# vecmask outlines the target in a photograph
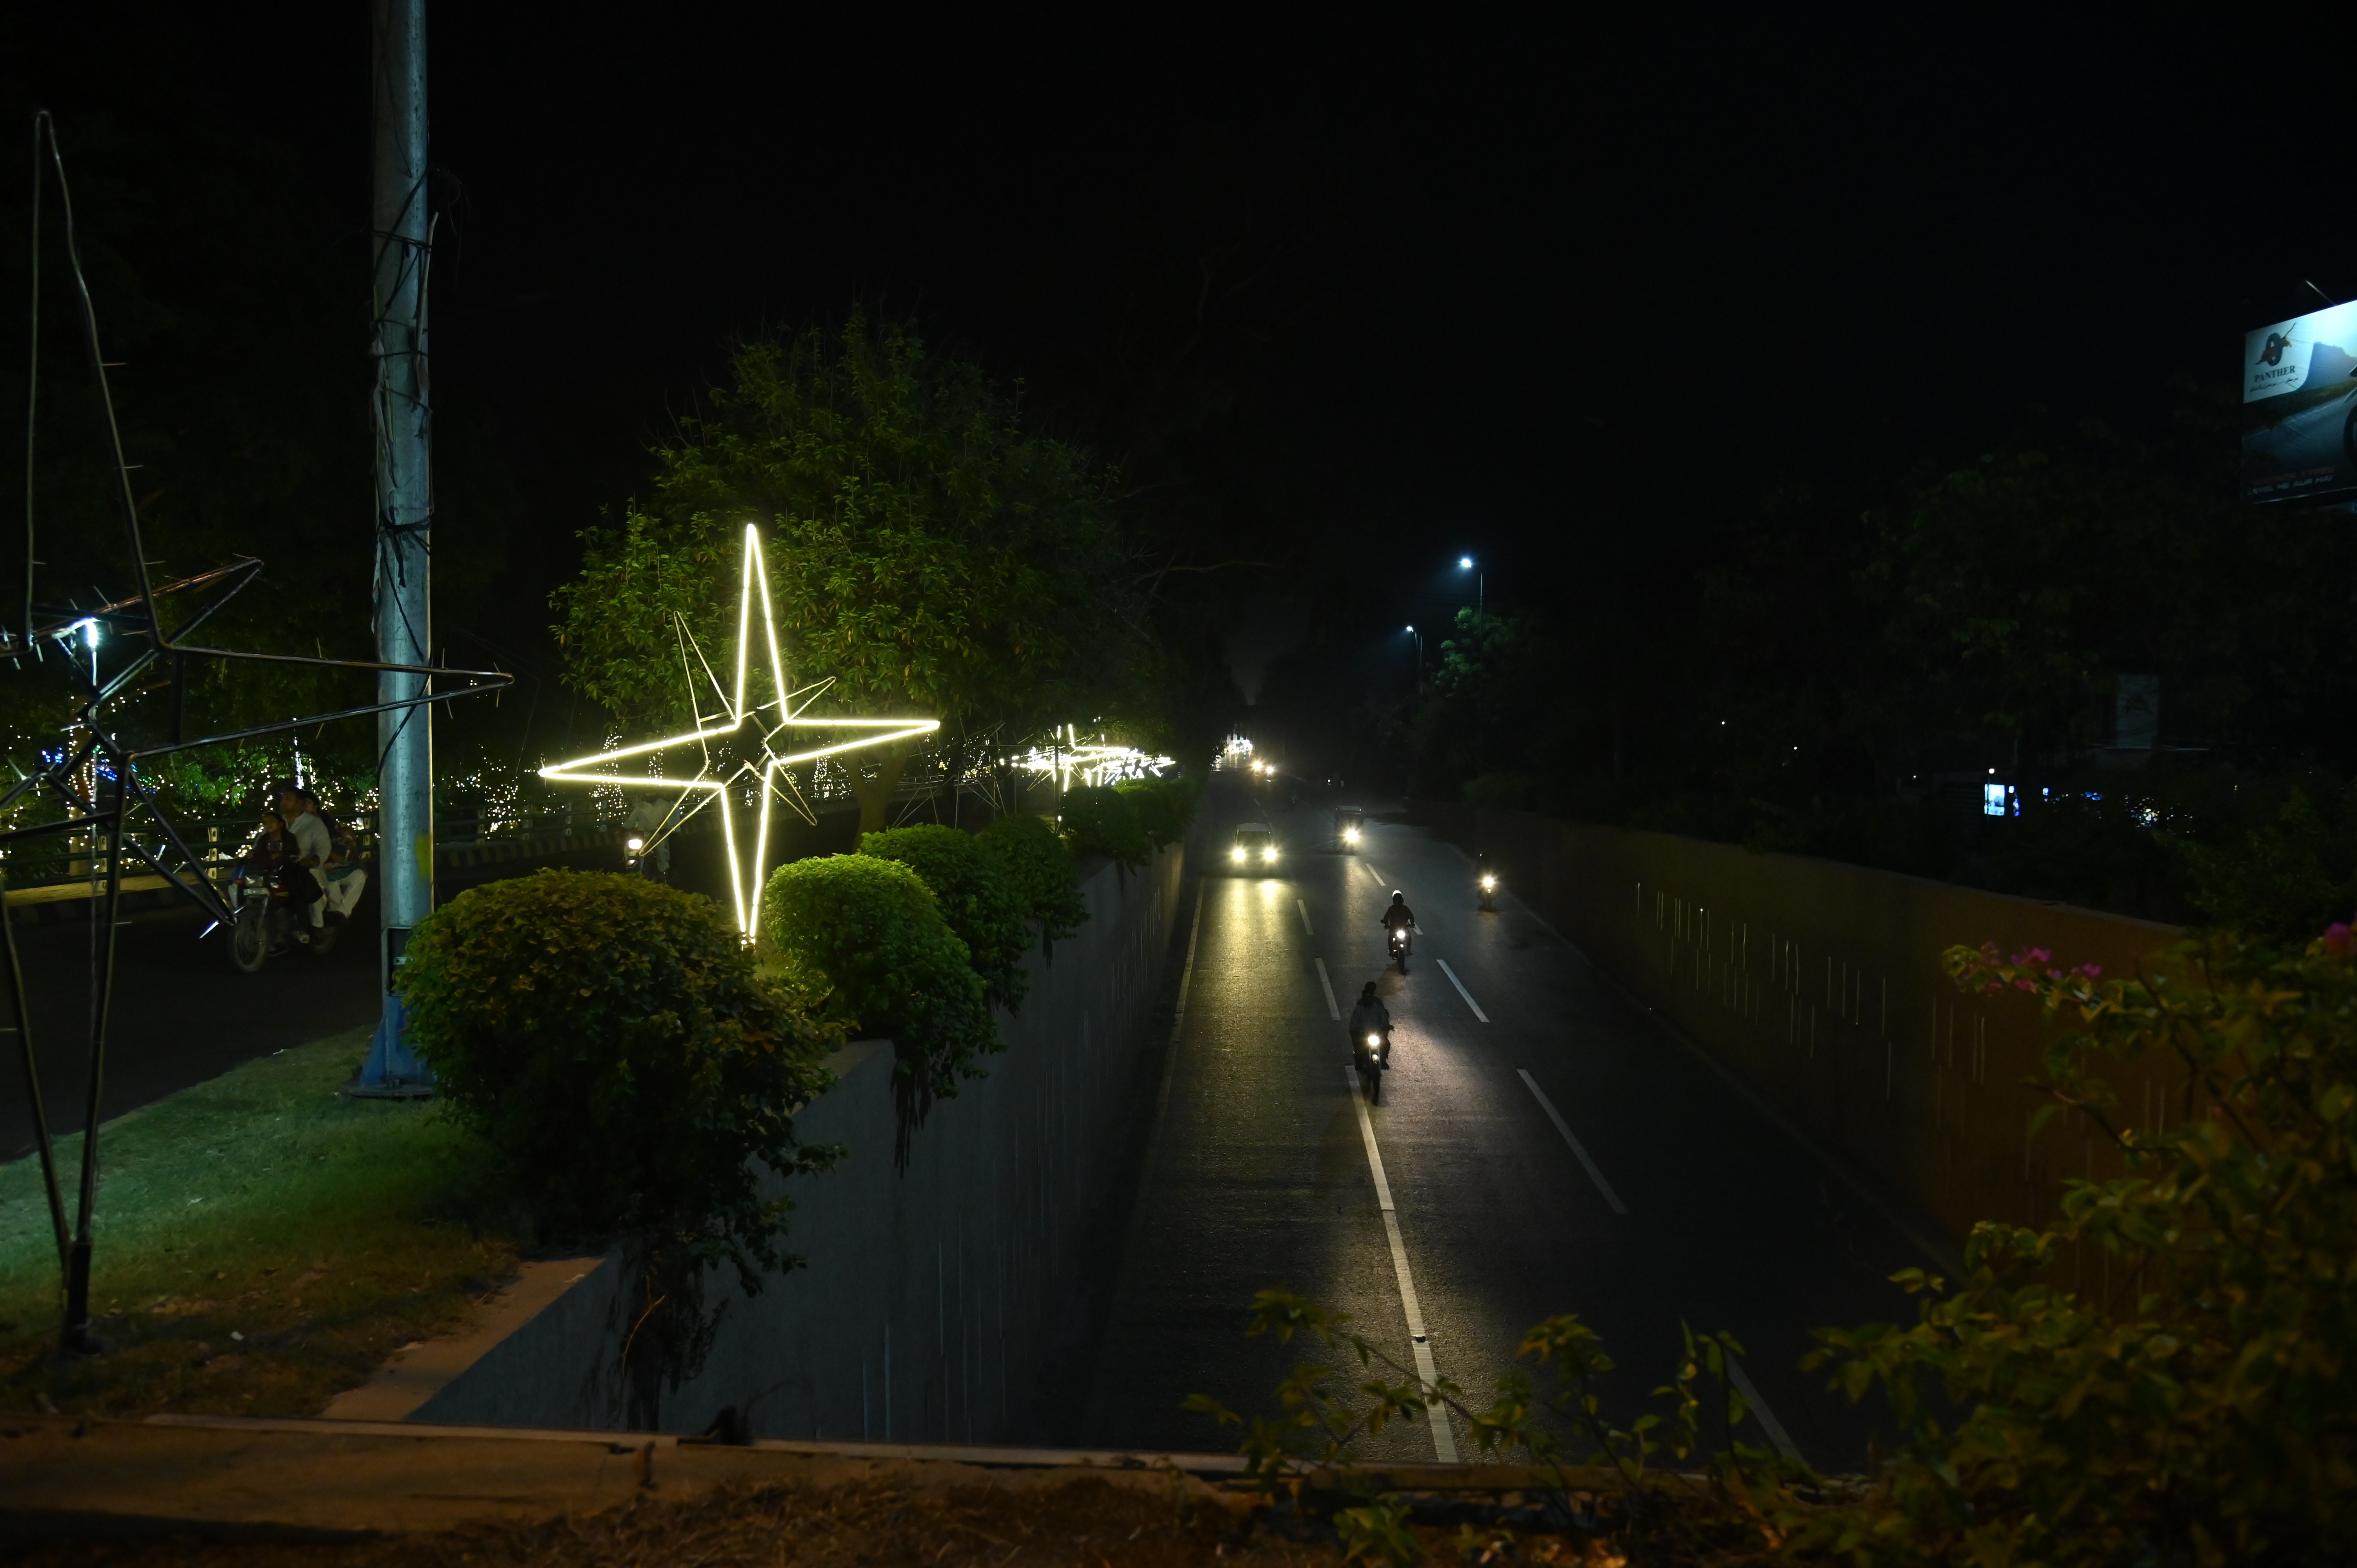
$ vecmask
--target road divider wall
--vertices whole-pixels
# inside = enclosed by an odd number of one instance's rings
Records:
[[[1643,1005],[1654,1011],[1792,1124],[1958,1241],[1982,1219],[2034,1226],[2052,1219],[2066,1178],[2115,1175],[2120,1167],[2104,1131],[2074,1112],[2029,1137],[2029,1117],[2047,1099],[2023,1082],[2039,1070],[2047,1027],[2029,997],[1961,993],[1940,965],[1948,947],[1994,941],[2003,953],[2044,947],[2063,965],[2096,961],[2109,976],[2134,972],[2181,935],[2174,927],[1803,856],[1457,804],[1418,805],[1415,820],[1499,864],[1509,889]],[[2124,1122],[2155,1131],[2182,1116],[2185,1082],[2169,1062],[2126,1064],[2114,1074]],[[2073,1273],[2103,1266],[2093,1256],[2063,1262]]]
[[[781,1185],[797,1204],[785,1246],[808,1261],[747,1298],[727,1269],[706,1274],[706,1303],[718,1308],[710,1346],[694,1374],[662,1389],[656,1426],[673,1433],[705,1431],[726,1406],[744,1413],[755,1436],[906,1443],[999,1442],[1037,1431],[1043,1362],[1072,1323],[1069,1297],[1082,1277],[1075,1252],[1124,1120],[1114,1112],[1158,1045],[1148,1025],[1178,908],[1186,848],[1173,844],[1138,872],[1103,864],[1082,877],[1091,918],[1076,934],[1030,956],[1031,987],[1018,1019],[997,1015],[1006,1051],[986,1060],[990,1075],[936,1102],[909,1139],[907,1168],[895,1169],[896,1106],[889,1041],[856,1042],[832,1059],[839,1082],[796,1118],[800,1139],[849,1150],[834,1172]],[[608,1259],[407,1413],[413,1423],[615,1430],[625,1423],[619,1354],[631,1327],[625,1299],[634,1284],[619,1253]]]

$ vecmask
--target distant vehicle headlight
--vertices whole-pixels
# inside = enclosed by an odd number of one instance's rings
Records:
[[[1243,847],[1239,846],[1232,849],[1232,859],[1239,864],[1246,859],[1246,852]]]
[[[1481,886],[1486,890],[1494,890],[1497,878],[1493,875],[1485,875],[1481,879]]]
[[[1263,858],[1265,863],[1273,863],[1277,857],[1277,850],[1274,847],[1269,847],[1263,850]]]
[[[1360,831],[1356,826],[1344,829],[1343,838],[1346,843],[1354,844],[1358,843],[1360,838]]]

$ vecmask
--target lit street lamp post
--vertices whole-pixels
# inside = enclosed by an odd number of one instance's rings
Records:
[[[1459,571],[1475,570],[1477,578],[1477,620],[1484,611],[1486,570],[1479,569],[1474,559],[1469,556],[1461,556],[1458,564]]]

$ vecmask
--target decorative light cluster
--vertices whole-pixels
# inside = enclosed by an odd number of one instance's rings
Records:
[[[733,692],[723,693],[707,664],[703,671],[720,710],[708,715],[703,711],[701,687],[690,677],[692,731],[544,767],[539,774],[553,781],[680,791],[657,842],[706,805],[718,805],[730,874],[734,913],[747,942],[757,935],[761,872],[765,868],[773,803],[781,798],[808,819],[813,817],[784,769],[802,763],[932,734],[940,729],[939,719],[807,716],[812,703],[834,682],[831,678],[800,689],[791,687],[777,637],[774,610],[758,532],[749,524],[745,529]],[[747,695],[757,582],[768,673],[777,697],[748,705]],[[662,753],[694,746],[700,765],[693,777],[664,777],[660,768]],[[778,748],[788,732],[854,732],[853,738],[798,750]],[[733,819],[737,804],[750,809],[758,797],[759,815],[748,853],[741,855]],[[742,734],[749,755],[715,754],[715,743]],[[682,624],[683,673],[693,638]],[[640,772],[622,771],[624,762],[635,762]]]
[[[1036,745],[1017,762],[1031,771],[1056,776],[1060,788],[1070,788],[1075,779],[1086,785],[1101,785],[1155,776],[1173,764],[1174,759],[1105,742],[1102,736],[1092,742],[1079,741],[1075,726],[1068,724],[1045,749]]]

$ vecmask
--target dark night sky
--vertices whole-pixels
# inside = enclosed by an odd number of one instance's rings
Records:
[[[539,596],[571,570],[570,533],[643,480],[645,445],[718,366],[730,333],[835,316],[853,301],[916,311],[935,340],[1026,383],[1038,415],[1155,480],[1171,478],[1134,448],[1139,404],[1178,359],[1209,371],[1228,493],[1204,496],[1207,525],[1295,567],[1275,587],[1297,594],[1338,556],[1382,564],[1345,589],[1372,625],[1459,548],[1482,553],[1509,600],[1691,565],[1708,527],[1776,479],[1967,455],[2036,403],[2132,421],[2157,418],[2172,372],[2229,379],[2243,328],[2357,291],[2341,86],[2298,65],[2319,50],[2156,25],[2140,34],[2035,16],[1875,27],[1670,16],[1594,25],[1558,17],[1125,14],[1118,19],[680,5],[599,15],[479,3],[435,14],[432,114],[449,241],[436,259],[436,382],[489,418],[522,492],[501,599]],[[65,112],[123,111],[153,86],[296,145],[321,208],[341,201],[357,277],[367,196],[364,7],[242,11],[210,33],[82,19],[37,40],[20,77]],[[1205,261],[1214,303],[1188,348]]]

